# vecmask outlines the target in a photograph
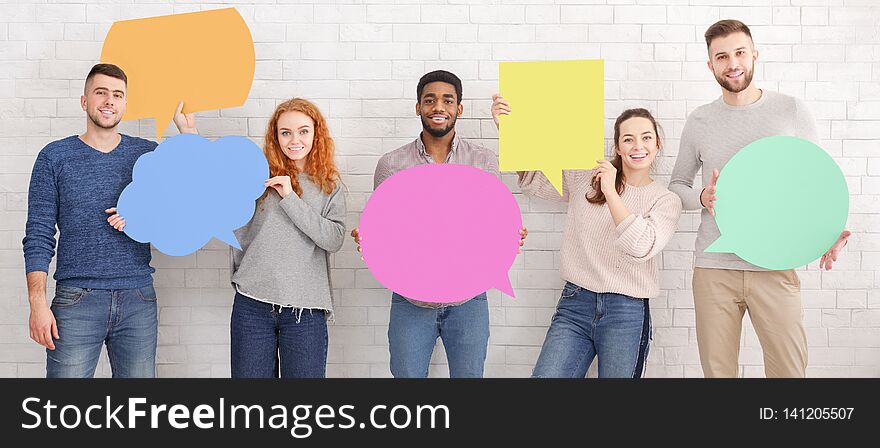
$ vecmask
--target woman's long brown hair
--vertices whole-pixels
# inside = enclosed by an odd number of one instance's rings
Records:
[[[625,176],[623,170],[623,164],[621,155],[617,153],[620,135],[620,127],[623,122],[631,118],[639,117],[648,119],[652,123],[657,140],[658,150],[661,144],[658,125],[655,119],[647,109],[641,108],[632,108],[624,111],[616,120],[614,126],[614,142],[615,156],[611,163],[617,170],[615,182],[615,188],[618,194],[622,194],[625,187]],[[593,195],[585,195],[587,201],[593,204],[605,204],[606,198],[601,189],[601,180],[594,176],[592,180]]]

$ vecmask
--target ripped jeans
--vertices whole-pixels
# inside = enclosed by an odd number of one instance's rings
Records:
[[[231,377],[236,378],[325,378],[328,346],[328,331],[324,310],[299,309],[290,307],[283,307],[252,299],[236,292],[231,319]]]

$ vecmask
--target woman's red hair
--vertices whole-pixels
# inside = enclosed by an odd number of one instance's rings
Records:
[[[293,161],[285,155],[278,141],[278,122],[282,114],[291,111],[298,111],[310,117],[314,123],[314,137],[311,151],[307,154],[304,171],[311,179],[324,193],[329,194],[335,189],[339,178],[339,173],[334,162],[334,143],[331,137],[327,123],[320,111],[312,102],[301,98],[293,98],[278,105],[269,121],[266,131],[263,150],[269,165],[270,177],[279,176],[290,176],[291,184],[297,196],[302,196],[302,189],[297,179],[299,170]],[[268,195],[270,188],[262,195],[261,200]]]

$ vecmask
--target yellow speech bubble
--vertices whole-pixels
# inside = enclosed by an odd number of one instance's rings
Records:
[[[104,43],[100,62],[115,64],[124,70],[128,78],[127,105],[123,120],[132,120],[152,117],[156,119],[157,138],[160,139],[173,117],[180,100],[185,102],[184,113],[241,106],[247,98],[252,84],[255,66],[254,46],[250,31],[240,14],[233,8],[113,22]]]
[[[510,105],[512,113],[500,116],[499,143],[499,162],[501,171],[543,171],[547,178],[561,194],[562,190],[562,169],[590,169],[596,166],[596,160],[604,158],[604,64],[602,60],[575,60],[569,61],[504,62],[499,65],[499,92]]]

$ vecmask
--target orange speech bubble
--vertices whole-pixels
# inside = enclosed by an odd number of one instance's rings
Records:
[[[172,119],[180,100],[185,102],[183,113],[241,106],[247,98],[252,84],[255,66],[254,46],[250,31],[240,14],[233,8],[113,22],[104,43],[100,62],[115,64],[124,70],[128,78],[127,105],[123,120],[132,120],[152,117],[156,119],[157,138],[160,139]]]

